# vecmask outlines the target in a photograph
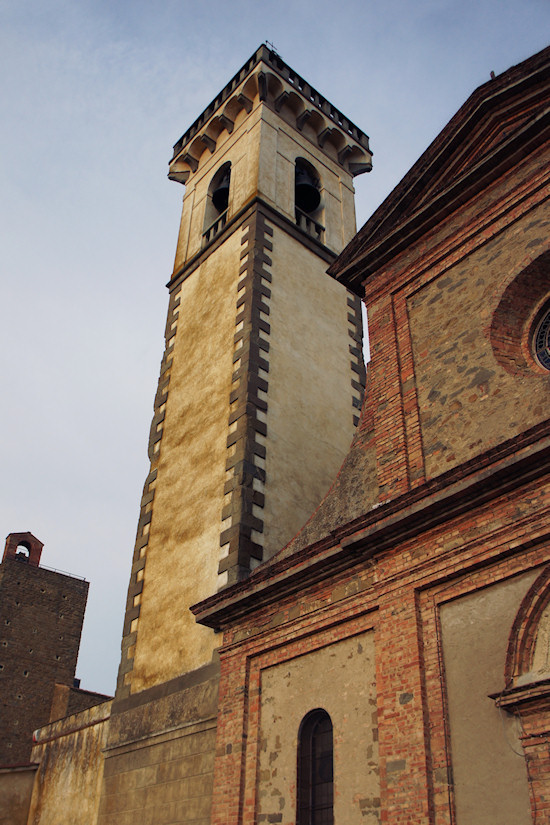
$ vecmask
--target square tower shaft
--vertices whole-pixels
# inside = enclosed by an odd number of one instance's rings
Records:
[[[219,589],[246,578],[255,567],[281,549],[301,528],[326,493],[349,447],[361,404],[364,385],[360,299],[326,274],[327,267],[355,232],[353,176],[371,168],[367,137],[268,48],[262,45],[176,144],[168,176],[186,187],[170,293],[166,339],[149,446],[151,470],[145,485],[128,598],[118,691],[121,697],[148,688],[208,663],[217,644],[213,632],[195,624],[188,607]]]

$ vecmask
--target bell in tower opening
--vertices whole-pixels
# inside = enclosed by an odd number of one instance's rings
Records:
[[[226,163],[214,180],[214,185],[212,195],[212,201],[215,208],[219,214],[225,212],[228,206],[229,198],[229,192],[231,172],[231,165]]]
[[[302,159],[297,159],[295,167],[295,204],[297,208],[308,214],[316,211],[320,204],[319,181],[311,165]]]

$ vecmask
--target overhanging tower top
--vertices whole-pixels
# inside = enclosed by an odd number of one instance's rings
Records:
[[[232,132],[235,119],[241,109],[249,113],[257,102],[265,104],[287,120],[292,120],[295,127],[309,137],[321,149],[353,176],[369,171],[372,167],[368,136],[356,126],[281,59],[275,51],[262,44],[189,128],[175,145],[172,159],[169,166],[169,179],[185,183],[192,172],[196,171],[202,153],[207,149],[213,153],[219,136],[223,131]]]

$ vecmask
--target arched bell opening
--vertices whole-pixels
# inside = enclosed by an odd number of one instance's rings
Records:
[[[208,189],[203,236],[203,241],[207,243],[225,226],[229,204],[229,200],[231,177],[231,163],[226,161],[215,174],[212,179]]]
[[[321,222],[322,217],[321,198],[321,183],[315,168],[305,158],[297,158],[295,164],[295,185],[294,189],[296,225],[320,241],[324,242],[324,227]]]
[[[16,549],[15,557],[17,561],[21,561],[28,564],[30,557],[30,546],[28,542],[20,542]]]

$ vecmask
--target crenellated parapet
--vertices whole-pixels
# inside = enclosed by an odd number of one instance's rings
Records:
[[[278,114],[306,137],[325,154],[353,176],[370,171],[372,167],[368,136],[291,68],[272,50],[262,45],[202,113],[175,145],[168,176],[172,180],[185,184],[191,173],[197,171],[204,151],[214,154],[224,131],[230,135],[241,112],[248,114],[262,103]]]

